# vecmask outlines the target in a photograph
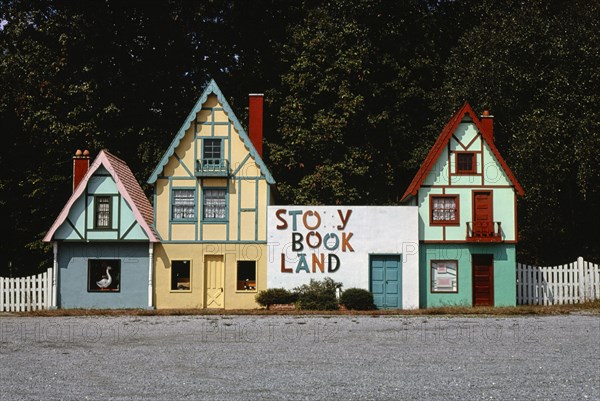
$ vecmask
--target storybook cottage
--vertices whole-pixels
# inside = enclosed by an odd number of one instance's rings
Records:
[[[250,136],[244,130],[215,81],[211,81],[201,95],[148,180],[154,189],[154,227],[160,239],[156,245],[154,254],[156,278],[156,308],[257,308],[255,300],[257,292],[267,288],[266,264],[267,210],[271,196],[270,187],[275,183],[262,158],[262,121],[263,95],[250,95],[249,124]]]
[[[90,167],[90,153],[78,151],[73,159],[73,193],[43,240],[54,244],[54,292],[57,296],[55,307],[66,308],[147,308],[153,306],[153,270],[152,259],[153,245],[158,239],[152,228],[152,207],[129,168],[122,160],[102,149]]]
[[[480,119],[466,102],[447,123],[402,198],[405,204],[418,206],[419,214],[420,268],[420,307],[430,307],[452,305],[512,306],[516,304],[516,263],[517,219],[516,196],[523,195],[524,191],[494,144],[493,117],[485,111]]]

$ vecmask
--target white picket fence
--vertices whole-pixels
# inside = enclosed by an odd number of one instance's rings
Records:
[[[47,271],[33,276],[13,278],[0,277],[0,312],[10,312],[29,311],[49,309],[52,303],[52,268],[49,268]]]
[[[577,261],[567,264],[555,266],[533,266],[517,263],[517,305],[546,305],[571,304],[600,299],[600,265],[586,262],[580,256]]]

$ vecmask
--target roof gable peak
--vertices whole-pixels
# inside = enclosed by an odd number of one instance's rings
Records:
[[[127,165],[123,160],[103,149],[98,154],[75,190],[70,197],[59,215],[52,226],[43,239],[44,243],[52,241],[57,229],[64,223],[73,205],[85,191],[92,176],[97,172],[100,167],[104,167],[108,171],[118,188],[119,192],[127,202],[131,208],[138,224],[140,225],[148,237],[150,242],[158,242],[159,240],[152,227],[152,207],[145,196],[133,174]]]
[[[174,154],[175,150],[196,117],[197,113],[201,110],[203,105],[211,94],[216,95],[224,110],[236,129],[249,152],[269,184],[274,184],[275,182],[270,172],[264,163],[236,116],[214,79],[210,79],[208,83],[192,109],[159,162],[146,183],[154,184],[170,159]]]
[[[439,158],[444,148],[448,143],[461,122],[467,118],[472,121],[466,121],[474,123],[483,140],[488,146],[511,181],[519,195],[524,195],[523,189],[499,152],[488,132],[484,127],[467,100],[451,118],[445,125],[422,165],[404,194],[400,200],[403,201],[410,197],[416,195],[423,182]]]

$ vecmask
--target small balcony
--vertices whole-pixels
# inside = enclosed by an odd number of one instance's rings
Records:
[[[466,240],[469,242],[504,242],[502,235],[501,222],[483,221],[481,222],[467,222],[467,227]]]
[[[197,160],[196,165],[195,173],[196,177],[228,177],[230,174],[230,168],[229,161],[218,158],[207,158],[205,159]]]

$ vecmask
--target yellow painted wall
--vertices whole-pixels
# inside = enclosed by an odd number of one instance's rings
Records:
[[[224,259],[224,309],[251,309],[260,307],[255,301],[257,292],[266,289],[266,273],[267,251],[266,244],[223,244],[157,244],[154,249],[155,263],[155,304],[157,309],[177,309],[204,308],[206,304],[204,256],[222,255]],[[189,260],[191,265],[191,291],[171,291],[171,261]],[[257,272],[257,289],[252,291],[237,291],[237,261],[256,260]]]

